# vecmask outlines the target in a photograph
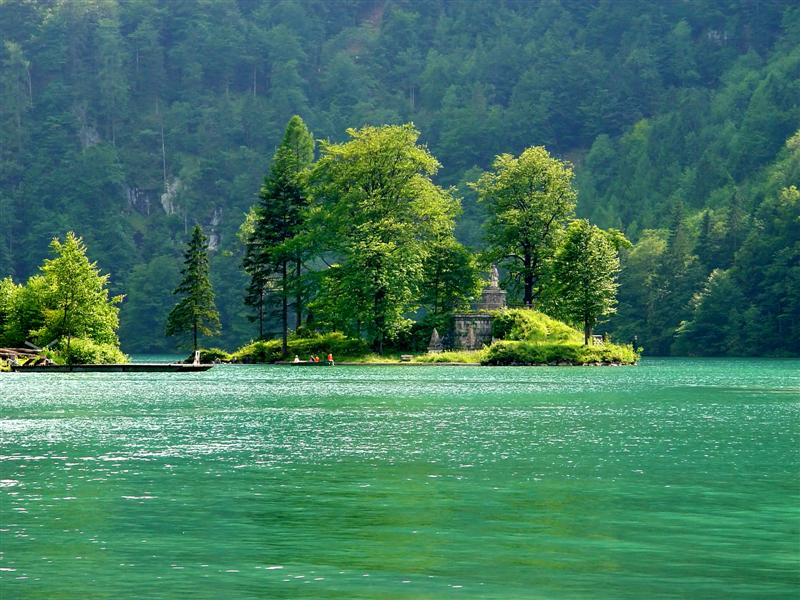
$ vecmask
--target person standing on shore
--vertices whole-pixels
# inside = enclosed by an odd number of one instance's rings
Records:
[[[332,353],[328,353],[327,358],[328,367],[329,366],[334,366],[334,358]]]

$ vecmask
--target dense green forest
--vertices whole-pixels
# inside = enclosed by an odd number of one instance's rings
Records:
[[[0,273],[22,281],[37,271],[52,238],[72,229],[86,241],[91,258],[111,273],[111,294],[126,293],[120,312],[122,347],[129,352],[171,350],[174,341],[164,337],[164,325],[179,282],[183,248],[196,222],[208,232],[212,276],[222,323],[221,345],[232,347],[258,336],[244,301],[248,283],[240,228],[259,191],[290,116],[300,114],[315,138],[343,142],[348,127],[413,122],[432,155],[442,164],[435,182],[461,199],[463,209],[455,231],[461,242],[477,250],[485,246],[484,211],[469,183],[477,180],[499,154],[541,145],[575,165],[578,213],[603,227],[620,228],[635,245],[623,253],[618,315],[606,326],[620,341],[637,336],[649,353],[730,354],[800,354],[800,17],[800,8],[791,0],[699,0],[688,2],[589,0],[479,2],[388,0],[291,1],[229,0],[18,0],[0,3]],[[281,329],[277,312],[267,323],[274,333]]]

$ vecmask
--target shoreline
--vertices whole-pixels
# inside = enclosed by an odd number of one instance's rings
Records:
[[[507,366],[516,367],[607,367],[638,366],[638,362],[633,363],[611,362],[577,363],[573,363],[562,361],[554,363],[516,363],[505,365],[495,365],[472,362],[362,362],[345,361],[336,363],[332,366],[393,366],[406,367],[410,366],[417,367],[454,366],[503,367]],[[290,361],[279,361],[272,363],[221,363],[228,364],[273,365],[303,367],[328,367],[329,365],[322,363],[294,363]]]

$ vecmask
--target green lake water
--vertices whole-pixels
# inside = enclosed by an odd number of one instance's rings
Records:
[[[201,374],[0,374],[0,598],[655,598],[800,598],[800,361],[647,359],[635,368],[332,367],[220,366]]]

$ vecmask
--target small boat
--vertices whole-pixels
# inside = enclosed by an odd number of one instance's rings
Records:
[[[124,364],[84,364],[62,365],[47,364],[33,365],[19,365],[11,364],[11,371],[18,372],[57,373],[86,372],[173,372],[180,373],[205,371],[212,368],[214,364],[184,363],[126,363]]]

